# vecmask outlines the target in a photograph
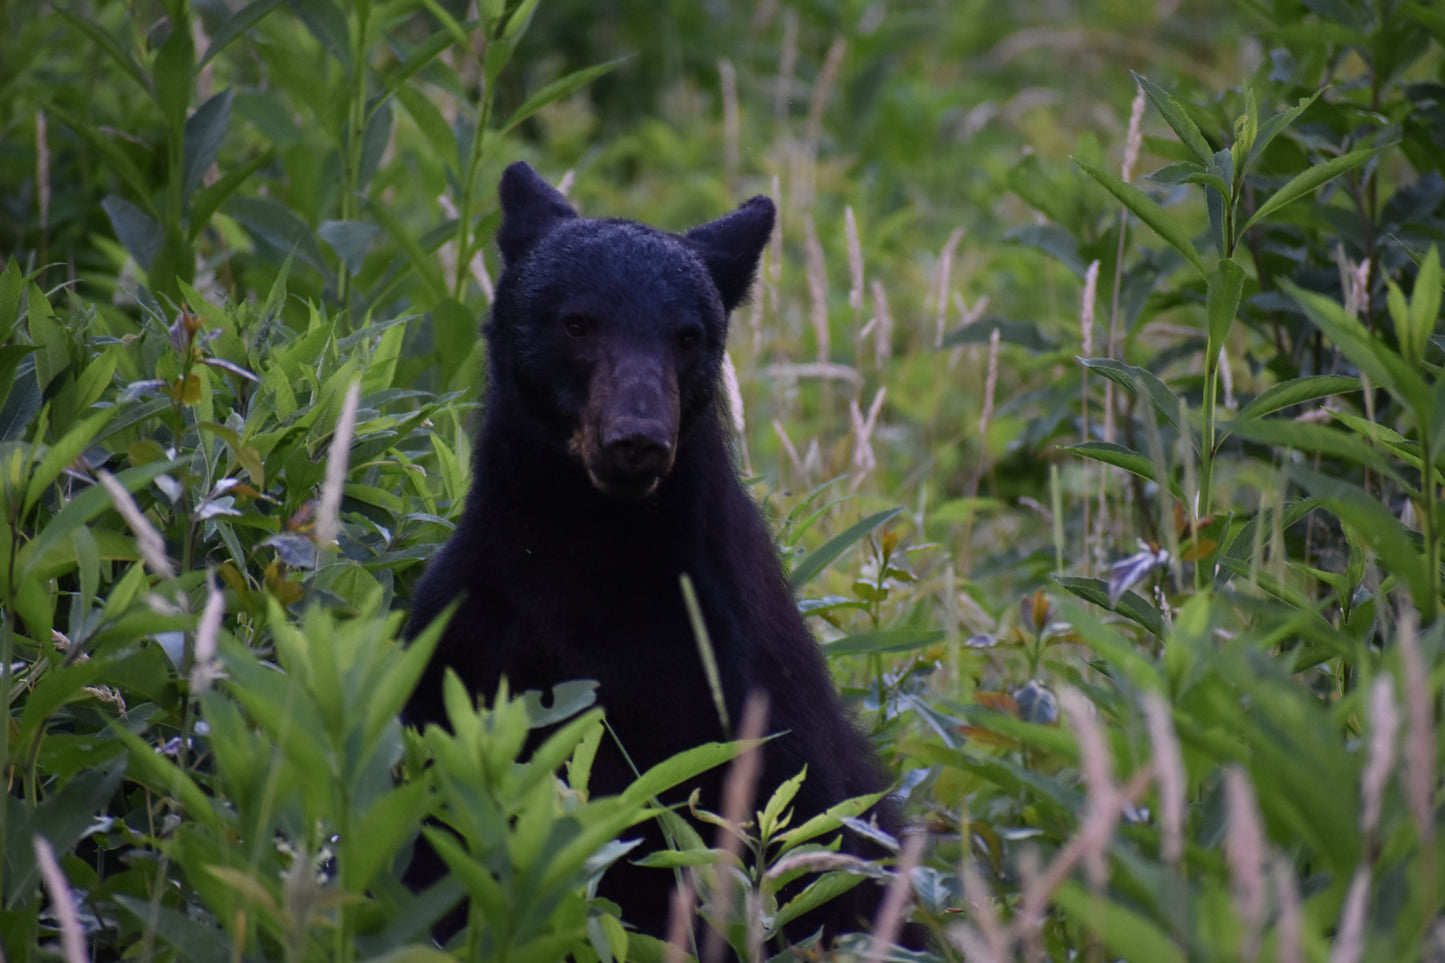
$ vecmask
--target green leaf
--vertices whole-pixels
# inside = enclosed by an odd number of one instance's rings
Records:
[[[1276,136],[1289,126],[1311,105],[1319,98],[1326,88],[1321,88],[1309,97],[1300,99],[1295,106],[1270,118],[1259,125],[1258,131],[1250,145],[1243,163],[1238,171],[1240,177],[1252,170],[1258,159]]]
[[[1322,505],[1353,531],[1378,557],[1383,568],[1406,585],[1417,608],[1426,618],[1433,616],[1436,604],[1431,578],[1412,535],[1379,500],[1363,489],[1351,483],[1323,475],[1295,465],[1290,470],[1291,475],[1305,490],[1319,499]]]
[[[71,25],[87,37],[128,76],[143,89],[149,89],[146,77],[141,67],[124,49],[116,39],[102,29],[93,19],[93,13],[79,14],[63,7],[54,7],[54,11]]]
[[[1139,74],[1131,72],[1133,77],[1179,138],[1206,168],[1210,167],[1215,153],[1184,109],[1169,93]],[[1228,188],[1221,192],[1228,196]]]
[[[150,197],[153,187],[150,176],[142,171],[132,159],[129,152],[119,146],[108,132],[94,126],[84,119],[76,118],[53,101],[40,97],[40,102],[47,113],[53,116],[86,141],[104,158],[107,167],[130,187],[131,193],[144,207],[147,213],[153,216],[159,216],[159,212]]]
[[[1352,317],[1335,300],[1299,287],[1285,279],[1280,279],[1280,287],[1302,307],[1310,320],[1328,336],[1353,364],[1377,386],[1389,390],[1408,405],[1419,420],[1427,417],[1430,406],[1430,392],[1421,374],[1382,341],[1372,335],[1357,318]]]
[[[1114,443],[1090,441],[1064,447],[1065,449],[1085,457],[1106,463],[1125,470],[1153,482],[1162,481],[1157,477],[1156,466],[1152,459],[1139,452]],[[1177,481],[1171,478],[1167,480],[1169,489],[1177,499],[1183,500],[1182,491]]]
[[[1208,351],[1211,357],[1218,353],[1236,316],[1241,297],[1244,279],[1244,270],[1232,258],[1223,258],[1218,263],[1214,277],[1209,280],[1207,298],[1208,334]]]
[[[150,900],[118,892],[114,897],[118,904],[132,914],[141,927],[148,931],[153,927],[155,934],[179,954],[179,959],[196,960],[220,960],[229,958],[232,952],[232,942],[223,930],[209,926],[169,906],[152,904]]]
[[[1423,361],[1428,338],[1439,320],[1441,301],[1441,266],[1438,247],[1432,244],[1420,265],[1415,281],[1407,317],[1407,328],[1408,338],[1401,338],[1403,351],[1407,360],[1417,365]],[[1409,349],[1403,350],[1407,344]]]
[[[96,484],[73,496],[57,514],[47,523],[38,536],[21,550],[19,560],[23,571],[44,558],[53,545],[68,539],[72,528],[88,523],[112,505],[111,497],[103,486]],[[114,476],[128,491],[134,492],[171,468],[173,464],[166,460],[159,460],[146,465],[121,471]]]
[[[1269,414],[1273,412],[1319,398],[1351,393],[1361,390],[1360,379],[1346,376],[1326,375],[1295,378],[1273,386],[1249,401],[1238,413],[1234,420],[1224,425],[1221,431],[1221,439],[1231,431],[1234,425]]]
[[[170,33],[157,56],[154,66],[154,95],[171,135],[178,138],[182,136],[186,125],[186,113],[192,97],[195,69],[193,39],[188,18],[182,18],[179,22],[173,21]]]
[[[822,874],[810,882],[803,890],[779,908],[773,922],[774,927],[781,927],[808,912],[836,899],[866,880],[865,875],[844,871],[836,871]]]
[[[151,745],[118,723],[112,722],[109,727],[113,735],[126,746],[129,763],[127,771],[128,777],[164,797],[174,798],[188,817],[195,819],[214,830],[222,830],[222,821],[210,798],[193,780],[189,774]]]
[[[191,200],[189,231],[193,241],[208,225],[210,219],[223,203],[248,179],[259,170],[268,166],[274,159],[274,153],[267,151],[252,158],[243,165],[196,192]]]
[[[605,75],[630,58],[629,55],[572,72],[547,84],[531,96],[510,115],[500,128],[500,133],[506,133],[547,105],[567,96],[599,77]]]
[[[361,271],[366,250],[379,231],[378,226],[369,222],[328,220],[323,222],[317,232],[320,238],[328,244],[344,262],[351,273],[355,274]]]
[[[267,14],[280,5],[285,0],[253,0],[253,2],[231,14],[216,32],[199,65],[203,67],[236,39],[247,33]]]
[[[223,205],[225,213],[243,225],[257,237],[273,246],[284,255],[291,253],[324,275],[327,273],[322,252],[308,226],[288,208],[270,198],[233,197]]]
[[[1180,406],[1178,397],[1164,382],[1147,369],[1106,358],[1080,359],[1080,363],[1089,370],[1100,374],[1136,394],[1148,399],[1158,414],[1176,431],[1181,430],[1179,420]]]
[[[1189,956],[1167,934],[1148,918],[1135,910],[1115,902],[1107,896],[1097,896],[1076,880],[1068,880],[1054,893],[1054,902],[1079,924],[1089,930],[1099,939],[1110,958],[1119,958],[1135,963],[1188,963]]]
[[[142,269],[148,270],[164,240],[163,230],[157,222],[128,201],[116,195],[110,195],[102,200],[101,205],[109,218],[119,240],[126,251]]]
[[[427,781],[419,779],[413,782],[404,783],[388,791],[365,808],[355,820],[354,833],[349,840],[343,837],[340,858],[342,883],[348,892],[363,892],[369,889],[378,875],[389,868],[400,850],[432,807],[431,787]]]
[[[1183,255],[1200,275],[1208,279],[1209,275],[1201,256],[1181,226],[1156,203],[1141,191],[1113,175],[1091,166],[1075,158],[1076,165],[1110,192],[1130,211],[1159,236]]]
[[[100,429],[114,417],[119,409],[109,408],[97,412],[74,426],[60,439],[49,446],[44,456],[31,475],[22,505],[22,517],[27,515],[50,484],[92,444]]]
[[[206,173],[215,162],[230,121],[234,89],[229,87],[213,96],[197,109],[185,122],[183,188],[184,198],[189,199],[202,182]]]
[[[1279,419],[1253,419],[1236,425],[1235,433],[1240,437],[1279,449],[1318,453],[1343,460],[1378,473],[1408,487],[1408,483],[1389,460],[1357,434],[1320,424]]]
[[[1350,152],[1314,166],[1294,177],[1266,200],[1248,221],[1236,230],[1236,239],[1243,236],[1249,229],[1289,204],[1300,199],[1334,178],[1366,163],[1382,151],[1395,145],[1389,144],[1380,147],[1366,148]]]
[[[444,31],[459,48],[464,50],[469,47],[468,31],[463,28],[437,0],[422,0],[423,5],[442,26]]]
[[[1142,626],[1157,638],[1164,635],[1164,623],[1157,609],[1133,591],[1127,591],[1111,605],[1108,582],[1097,578],[1055,575],[1055,580],[1060,586],[1080,598],[1127,617]]]
[[[829,658],[846,655],[871,654],[893,654],[916,651],[940,642],[946,635],[945,631],[911,627],[860,633],[842,638],[824,645],[824,655]]]
[[[794,591],[799,590],[820,573],[849,547],[866,537],[872,531],[892,519],[904,509],[900,507],[878,512],[859,521],[798,561],[790,573],[789,582]]]

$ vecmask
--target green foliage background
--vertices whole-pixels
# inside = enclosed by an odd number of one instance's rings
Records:
[[[701,914],[739,957],[786,953],[775,932],[867,871],[893,879],[936,944],[920,955],[887,948],[889,921],[833,950],[870,959],[1417,960],[1445,958],[1445,865],[1441,829],[1442,535],[1445,423],[1439,246],[1445,219],[1445,13],[1404,0],[1200,0],[1043,2],[802,0],[751,5],[409,0],[0,2],[0,691],[7,726],[0,744],[0,943],[5,959],[663,959],[663,946],[629,932],[590,887],[641,819],[665,819],[678,847],[651,860],[695,882]],[[825,844],[867,801],[794,826],[790,784],[710,841],[651,802],[660,791],[747,749],[745,743],[700,747],[647,773],[621,798],[589,797],[586,774],[605,729],[586,683],[483,701],[449,692],[453,731],[403,732],[395,717],[431,646],[396,644],[411,585],[454,523],[464,496],[492,276],[496,177],[518,158],[564,184],[581,211],[685,229],[762,192],[783,212],[753,301],[732,319],[739,459],[777,525],[779,552],[847,696],[895,773],[917,833],[888,864],[838,867]],[[407,893],[397,875],[424,820],[453,876],[431,892]],[[444,951],[426,941],[428,923],[464,892],[472,898],[467,934]],[[791,902],[778,893],[800,871],[827,869]],[[536,727],[551,727],[541,750],[521,755]]]

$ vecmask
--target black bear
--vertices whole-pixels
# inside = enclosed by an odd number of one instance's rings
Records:
[[[639,771],[693,746],[725,738],[680,587],[683,573],[695,584],[730,719],[738,720],[750,692],[767,695],[769,731],[783,733],[764,745],[759,800],[807,765],[807,775],[795,800],[795,824],[844,799],[885,788],[873,752],[848,719],[817,647],[795,605],[762,515],[739,479],[719,409],[719,384],[729,312],[745,298],[774,223],[774,205],[762,196],[679,237],[632,221],[585,219],[525,163],[507,168],[499,186],[503,219],[497,240],[504,263],[488,325],[490,375],[470,488],[461,521],[417,584],[409,632],[419,631],[455,599],[461,600],[405,713],[411,726],[445,722],[441,693],[444,671],[453,668],[471,692],[490,698],[505,676],[512,691],[547,690],[566,679],[592,679],[612,730]],[[673,874],[619,863],[604,875],[600,892],[621,905],[625,920],[648,934],[665,934]],[[789,936],[867,928],[882,890],[868,881],[808,918]],[[633,778],[621,751],[604,738],[589,784],[594,793],[620,792]],[[719,810],[721,773],[699,780],[703,807]],[[886,830],[899,832],[898,816],[884,804],[874,810]],[[846,850],[875,855],[863,840],[844,840]],[[413,864],[412,885],[429,872]]]

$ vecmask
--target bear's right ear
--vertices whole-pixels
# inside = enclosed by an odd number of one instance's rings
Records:
[[[562,222],[577,216],[562,194],[545,181],[526,162],[515,162],[505,170],[500,182],[499,193],[503,220],[497,235],[497,242],[506,266],[513,265],[527,254],[538,241]]]
[[[760,195],[750,199],[731,213],[688,231],[683,238],[701,258],[710,273],[720,295],[725,311],[730,313],[746,296],[751,285],[763,250],[770,238],[775,221],[775,207],[770,199]]]

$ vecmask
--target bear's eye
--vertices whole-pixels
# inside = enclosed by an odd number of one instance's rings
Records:
[[[679,333],[677,337],[678,344],[681,349],[686,351],[691,350],[698,346],[701,340],[701,336],[699,332],[692,329],[688,329]]]
[[[584,317],[576,315],[569,315],[563,319],[563,326],[568,335],[575,338],[580,338],[584,337],[589,333],[590,327],[589,321]]]

